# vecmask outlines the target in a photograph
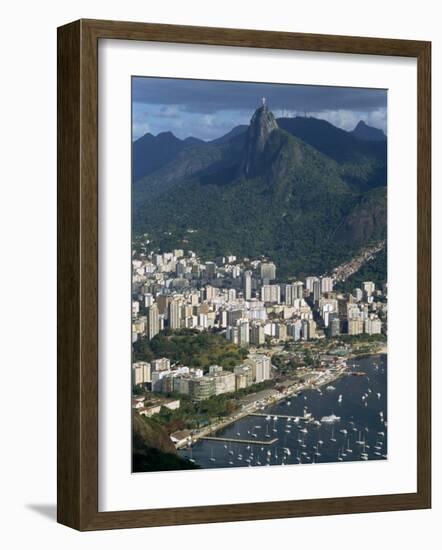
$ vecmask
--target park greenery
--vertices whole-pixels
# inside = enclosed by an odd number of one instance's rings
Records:
[[[183,429],[193,429],[203,427],[209,424],[211,421],[224,418],[239,410],[241,406],[241,398],[246,396],[274,386],[274,380],[267,380],[260,383],[249,386],[238,390],[233,393],[227,393],[216,395],[202,401],[194,401],[186,395],[170,393],[156,394],[162,398],[167,397],[181,399],[180,408],[172,410],[166,407],[162,407],[159,414],[154,415],[151,420],[164,427],[168,433]]]
[[[148,361],[163,357],[169,358],[172,363],[178,363],[190,367],[203,368],[206,372],[210,365],[219,365],[228,370],[241,363],[248,355],[247,350],[229,341],[223,336],[213,332],[190,329],[171,330],[167,329],[163,331],[150,340],[144,337],[133,343],[134,361]]]

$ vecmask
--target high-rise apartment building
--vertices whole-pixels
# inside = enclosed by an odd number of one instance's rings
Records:
[[[132,382],[134,386],[151,382],[151,367],[150,363],[144,362],[134,362],[132,365]]]
[[[268,283],[276,278],[276,267],[274,263],[273,262],[270,262],[266,263],[261,263],[260,270],[260,272],[261,278],[264,284],[268,284]]]
[[[174,329],[179,329],[181,326],[181,303],[177,300],[173,300],[169,305],[168,317],[169,323],[169,328]]]
[[[146,321],[147,319],[146,328],[146,335],[148,340],[150,340],[159,333],[159,316],[157,304],[153,303],[150,307],[147,308],[147,312]]]
[[[280,285],[272,285],[268,284],[261,287],[261,300],[265,303],[280,303]]]
[[[252,291],[252,272],[248,270],[244,271],[243,279],[244,297],[247,301],[251,299]]]

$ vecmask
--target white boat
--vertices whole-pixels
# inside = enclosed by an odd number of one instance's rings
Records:
[[[364,442],[364,444],[361,453],[361,457],[360,455],[361,460],[368,460],[368,454],[366,452],[366,446]]]
[[[338,402],[341,403],[342,401],[342,395],[341,393],[338,397]]]
[[[341,417],[334,415],[336,414],[332,414],[328,416],[324,416],[321,418],[321,422],[326,423],[332,424],[340,421],[341,419]]]
[[[325,388],[327,392],[328,391],[331,392],[331,391],[335,391],[336,388],[334,386],[330,385]]]

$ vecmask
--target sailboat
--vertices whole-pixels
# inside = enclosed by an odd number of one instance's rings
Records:
[[[211,462],[215,462],[216,460],[213,455],[213,447],[211,447],[211,453],[210,460]]]
[[[336,442],[336,438],[334,436],[334,429],[335,429],[333,425],[332,428],[332,429],[330,441],[332,442]]]
[[[361,454],[361,460],[368,460],[368,453],[366,453],[366,446],[365,442],[364,442]]]
[[[191,446],[190,447],[190,456],[188,460],[193,463],[195,463],[195,460],[193,458],[193,450]]]

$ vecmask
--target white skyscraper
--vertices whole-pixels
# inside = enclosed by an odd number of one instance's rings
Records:
[[[363,289],[367,297],[371,297],[375,289],[375,284],[371,281],[365,281],[367,282],[363,282]]]
[[[159,333],[159,318],[158,307],[156,303],[154,303],[149,307],[147,309],[147,319],[146,334],[148,340],[152,339],[155,335]]]
[[[168,318],[169,320],[169,327],[172,329],[179,329],[181,325],[181,305],[176,299],[169,304]]]
[[[151,367],[150,363],[144,362],[136,362],[132,364],[132,377],[133,385],[145,384],[151,382]]]
[[[261,300],[266,303],[280,303],[280,289],[279,285],[263,285],[261,289]]]
[[[237,324],[238,328],[238,342],[240,346],[248,346],[250,341],[250,332],[249,321],[245,319],[240,319]]]
[[[321,282],[318,280],[317,280],[313,282],[313,297],[315,302],[318,302],[321,297],[322,292],[321,291]]]
[[[306,289],[310,292],[314,291],[313,290],[313,286],[314,282],[319,280],[318,277],[312,276],[310,276],[306,278]]]
[[[244,288],[244,297],[247,301],[251,299],[252,285],[252,272],[248,270],[244,272],[244,278],[243,282]]]
[[[262,263],[260,268],[261,278],[264,284],[268,284],[268,283],[276,278],[276,267],[274,263],[272,262],[268,262],[270,263]]]
[[[321,289],[322,293],[327,292],[332,292],[333,290],[333,278],[331,277],[323,277],[321,280]]]

